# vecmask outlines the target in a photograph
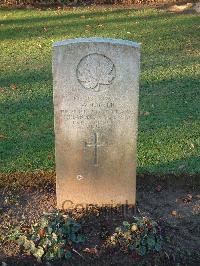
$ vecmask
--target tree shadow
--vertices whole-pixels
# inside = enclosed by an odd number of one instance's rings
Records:
[[[170,177],[170,183],[171,183],[175,182],[184,184],[183,180],[185,179],[187,180],[187,184],[191,183],[192,185],[192,181],[191,177],[195,177],[194,183],[200,185],[199,178],[199,172],[200,166],[199,157],[197,156],[190,156],[182,158],[176,160],[170,161],[163,163],[156,164],[156,165],[151,163],[145,166],[146,167],[140,167],[140,165],[137,169],[138,176],[145,177],[145,179],[148,179],[148,177],[154,177],[159,179],[165,181]]]
[[[53,16],[36,17],[20,19],[1,20],[0,24],[10,26],[13,28],[2,28],[0,38],[2,40],[11,40],[22,39],[35,38],[43,36],[46,38],[49,37],[57,37],[70,31],[74,32],[78,29],[87,25],[94,25],[100,22],[107,26],[116,24],[116,15],[122,15],[125,17],[117,17],[117,24],[126,23],[130,24],[137,21],[142,22],[146,22],[147,26],[156,20],[157,21],[169,18],[173,18],[174,14],[167,14],[165,13],[152,15],[154,14],[145,15],[139,16],[141,15],[128,16],[130,10],[123,10],[117,10],[106,12],[105,14],[102,12],[97,12],[89,13],[85,12],[77,14],[72,14]],[[184,25],[188,21],[195,18],[185,18]],[[108,19],[109,15],[113,15],[113,18]],[[48,31],[44,32],[44,27],[46,27]],[[161,27],[165,27],[162,22]],[[81,19],[82,16],[85,19]],[[169,24],[169,20],[167,23]]]
[[[50,71],[49,72],[50,66],[48,65],[46,65],[41,68],[32,70],[33,69],[28,69],[24,71],[18,71],[13,74],[13,72],[10,73],[0,77],[0,81],[1,87],[8,87],[12,84],[18,84],[16,85],[22,87],[25,86],[32,86],[33,88],[33,84],[41,83],[41,81],[44,85],[46,80],[52,83],[52,75]]]
[[[54,169],[54,149],[53,112],[52,86],[46,92],[33,98],[27,98],[26,94],[18,101],[10,99],[1,104],[2,111],[6,114],[2,121],[4,125],[3,129],[8,138],[3,139],[1,148],[2,152],[2,160],[5,165],[13,165],[12,169],[19,170],[20,165],[21,170],[36,169]],[[157,149],[165,150],[162,156],[168,157],[166,150],[165,152],[166,139],[161,135],[168,129],[175,134],[177,128],[182,128],[185,124],[187,128],[186,136],[194,142],[195,138],[195,134],[194,129],[190,137],[190,126],[196,123],[199,119],[198,113],[195,108],[198,106],[198,98],[199,92],[196,90],[187,91],[187,83],[191,85],[192,80],[186,77],[183,79],[165,80],[165,84],[175,84],[179,83],[185,90],[180,92],[181,96],[176,97],[176,93],[169,95],[166,94],[162,95],[162,91],[157,92],[157,88],[163,87],[162,81],[152,84],[157,94],[156,97],[152,89],[147,95],[141,87],[140,105],[140,111],[145,107],[150,108],[152,104],[158,103],[156,109],[153,108],[147,116],[142,113],[139,117],[139,138],[138,153],[140,158],[141,149],[147,149],[146,156]],[[200,169],[200,165],[197,165],[198,160],[197,156],[189,154],[188,157],[182,158],[178,160],[170,161],[166,163],[166,158],[164,164],[154,163],[152,159],[148,159],[144,166],[138,166],[139,173],[147,171],[160,172],[183,172],[193,168]],[[24,86],[29,78],[31,79],[30,73],[24,72],[19,85]],[[38,86],[46,82],[46,76],[39,75],[44,71],[41,70],[37,73],[41,78]],[[176,145],[176,138],[171,134],[165,137]],[[155,133],[159,139],[159,143],[155,143]],[[184,103],[185,99],[189,99],[187,103]],[[14,76],[12,81],[16,81]],[[148,144],[148,138],[151,145]],[[26,166],[30,163],[30,167]]]
[[[85,16],[87,19],[87,16],[91,18],[98,19],[98,17],[101,17],[105,15],[108,16],[113,14],[114,15],[122,15],[122,14],[126,15],[130,13],[130,11],[137,11],[139,10],[134,8],[130,9],[124,8],[120,9],[121,8],[113,10],[112,10],[104,12],[104,10],[90,12],[90,10],[87,12],[73,13],[69,13],[69,10],[67,10],[65,15],[65,12],[59,13],[58,11],[57,16],[47,16],[37,17],[39,16],[28,18],[23,18],[0,20],[0,23],[7,25],[12,24],[10,25],[16,24],[31,23],[29,24],[41,22],[43,23],[45,22],[49,22],[53,21],[54,22],[62,20],[71,19],[80,19],[81,16]],[[153,15],[141,16],[146,19],[157,18],[165,17],[171,17],[174,15],[172,14],[157,14]],[[43,11],[39,14],[43,15],[45,12],[49,12],[47,11]],[[137,15],[133,17],[137,19],[141,17]],[[146,9],[140,9],[140,11],[144,11]]]

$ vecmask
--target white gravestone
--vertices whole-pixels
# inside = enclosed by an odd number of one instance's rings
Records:
[[[101,206],[105,204],[135,204],[136,178],[136,150],[139,80],[139,67],[140,57],[139,46],[136,42],[114,39],[90,38],[88,39],[72,39],[54,43],[53,50],[53,65],[55,132],[56,162],[57,190],[57,202],[58,208],[65,208],[65,203],[81,204],[84,206],[88,204],[97,204]]]

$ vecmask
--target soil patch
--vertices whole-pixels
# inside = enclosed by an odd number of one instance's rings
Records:
[[[160,9],[163,9],[169,12],[174,13],[182,13],[187,14],[187,13],[191,14],[200,13],[200,4],[198,1],[197,3],[191,2],[187,2],[189,3],[181,4],[165,4],[160,6]]]
[[[165,244],[161,254],[151,254],[143,258],[133,256],[120,250],[105,248],[104,244],[107,236],[113,233],[114,229],[121,224],[124,220],[131,221],[131,217],[135,215],[132,209],[120,208],[98,208],[85,211],[81,210],[72,211],[71,215],[82,224],[83,230],[87,240],[84,245],[78,248],[78,252],[84,257],[82,257],[75,253],[71,261],[50,263],[42,265],[131,265],[177,265],[200,265],[200,199],[199,176],[192,177],[186,176],[181,178],[172,176],[168,177],[151,176],[147,174],[137,178],[137,215],[148,216],[158,221],[163,229],[164,233],[168,240]],[[6,265],[37,265],[36,260],[32,257],[24,254],[14,242],[8,242],[4,243],[2,240],[11,225],[24,225],[30,224],[38,220],[44,212],[50,212],[56,210],[55,179],[55,173],[37,173],[28,175],[28,174],[17,175],[7,175],[7,180],[1,179],[8,184],[3,186],[2,181],[0,190],[1,194],[0,216],[1,220],[0,231],[0,261],[8,264]],[[90,250],[94,250],[97,252],[84,252],[83,249]]]

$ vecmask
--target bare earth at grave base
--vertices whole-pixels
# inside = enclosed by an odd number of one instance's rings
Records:
[[[126,254],[118,249],[109,249],[104,247],[105,239],[107,235],[111,235],[116,227],[120,225],[124,220],[130,221],[133,214],[127,213],[125,217],[120,209],[94,209],[86,213],[83,211],[74,211],[72,215],[82,226],[87,239],[83,246],[77,249],[83,257],[76,254],[68,261],[50,263],[47,265],[134,265],[138,265],[142,262],[146,265],[199,265],[200,261],[200,252],[199,248],[200,238],[200,197],[199,176],[182,176],[180,177],[170,176],[163,178],[148,175],[136,177],[138,181],[137,188],[137,215],[149,216],[159,222],[165,234],[169,241],[165,243],[162,254],[149,255],[145,257],[134,257],[130,254]],[[8,265],[37,265],[36,259],[21,252],[14,242],[2,243],[2,236],[5,236],[10,225],[18,225],[24,223],[29,224],[40,218],[43,212],[55,211],[55,177],[54,173],[44,174],[43,172],[29,175],[5,175],[1,177],[2,182],[0,188],[2,209],[0,211],[1,220],[0,231],[0,262],[4,262]],[[85,249],[91,252],[83,251]]]

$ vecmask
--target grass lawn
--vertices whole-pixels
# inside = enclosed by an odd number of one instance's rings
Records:
[[[1,172],[5,173],[16,172],[33,172],[37,170],[49,171],[55,169],[54,154],[53,111],[52,92],[51,56],[52,42],[69,38],[96,36],[134,40],[140,43],[142,48],[141,65],[139,132],[138,141],[138,173],[150,172],[162,174],[171,173],[180,174],[185,172],[193,174],[200,172],[200,161],[198,157],[200,150],[200,88],[199,84],[200,72],[200,34],[200,17],[193,14],[170,14],[163,10],[147,9],[136,10],[132,9],[94,8],[85,7],[67,10],[9,10],[1,9],[0,14],[0,62],[1,122],[0,132]]]

